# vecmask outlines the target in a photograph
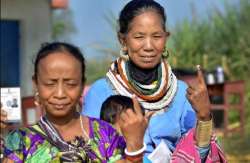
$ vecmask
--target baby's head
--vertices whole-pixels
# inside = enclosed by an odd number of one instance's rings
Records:
[[[115,128],[119,131],[120,131],[120,126],[119,128],[118,120],[120,116],[120,114],[128,109],[132,109],[134,112],[133,102],[134,101],[130,98],[126,96],[118,95],[115,95],[111,96],[104,101],[101,108],[101,114],[100,118],[105,121],[109,122],[110,124],[114,125]],[[142,112],[144,113],[144,109],[141,107],[142,108]]]

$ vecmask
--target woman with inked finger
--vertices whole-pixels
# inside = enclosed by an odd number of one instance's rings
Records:
[[[154,157],[155,151],[163,143],[164,149],[169,150],[172,154],[171,160],[178,162],[185,161],[189,162],[193,161],[202,160],[203,162],[211,160],[218,161],[223,161],[224,157],[212,134],[212,119],[209,108],[210,104],[205,83],[199,67],[198,70],[198,79],[199,83],[195,86],[188,87],[185,83],[176,79],[167,60],[163,58],[166,51],[166,44],[169,34],[166,28],[166,17],[164,9],[160,4],[152,0],[132,0],[126,4],[124,8],[120,11],[119,20],[118,39],[121,45],[120,56],[111,65],[105,77],[96,81],[89,90],[84,100],[85,102],[82,114],[94,117],[99,118],[102,103],[110,96],[116,94],[131,97],[135,95],[146,112],[155,112],[151,119],[144,138],[147,147],[145,151],[145,160],[155,161]]]

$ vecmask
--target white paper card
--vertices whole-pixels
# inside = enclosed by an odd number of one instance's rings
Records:
[[[160,143],[157,147],[156,147],[154,151],[148,156],[148,159],[153,163],[169,163],[171,158],[172,153],[171,152],[166,144],[162,139]]]
[[[7,122],[20,122],[21,120],[21,101],[20,88],[18,87],[9,87],[7,88],[1,88],[1,101],[2,107],[7,113]]]

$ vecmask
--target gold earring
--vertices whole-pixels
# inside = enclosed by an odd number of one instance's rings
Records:
[[[37,91],[34,96],[34,103],[37,107],[41,105],[40,104],[39,93]]]
[[[128,61],[129,60],[129,56],[128,55],[122,47],[120,50],[120,56],[123,60]]]
[[[169,57],[170,53],[168,49],[167,50],[165,46],[164,48],[164,50],[162,56],[162,57],[166,59]]]

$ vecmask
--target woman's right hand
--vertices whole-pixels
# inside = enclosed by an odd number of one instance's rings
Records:
[[[121,113],[120,118],[118,121],[119,124],[122,132],[123,136],[125,139],[127,146],[127,150],[130,151],[136,151],[141,148],[142,148],[143,144],[143,140],[146,128],[147,128],[150,117],[152,116],[154,112],[149,112],[144,116],[141,110],[141,109],[140,105],[138,101],[134,96],[133,98],[133,102],[134,110],[136,111],[132,111],[132,109],[128,109],[125,111]]]

